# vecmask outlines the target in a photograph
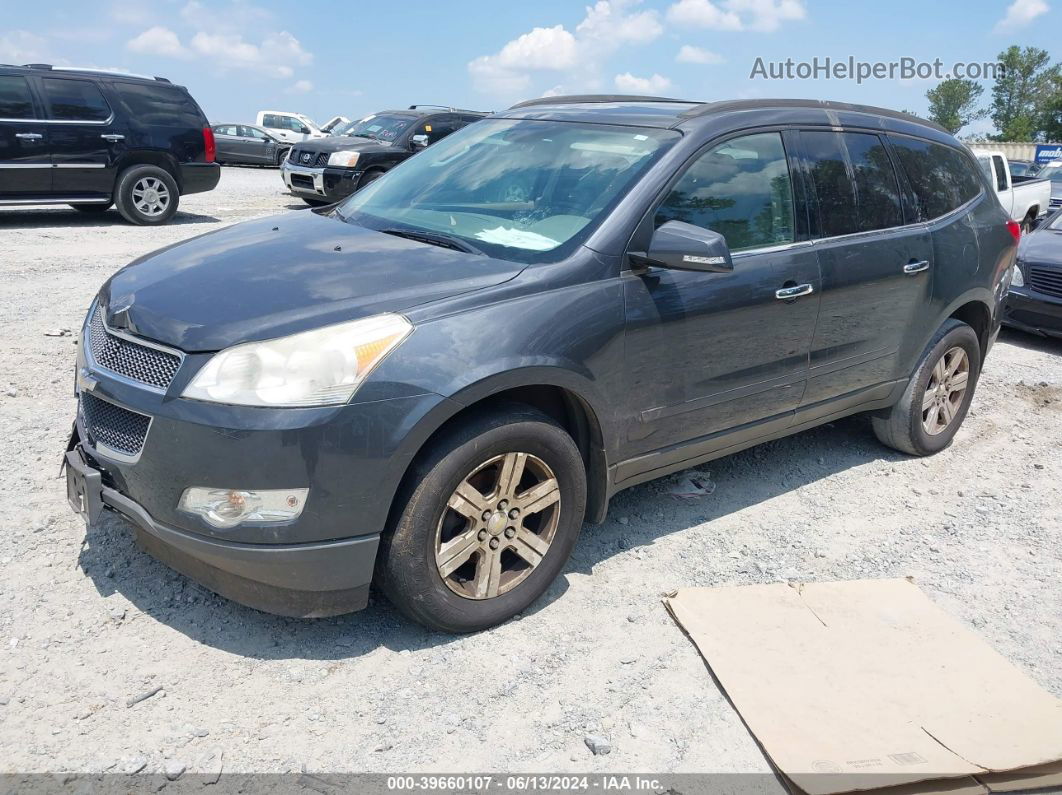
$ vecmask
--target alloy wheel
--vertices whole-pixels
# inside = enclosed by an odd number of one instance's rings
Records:
[[[163,181],[157,177],[147,176],[136,181],[132,188],[132,198],[134,206],[139,212],[146,216],[153,217],[163,214],[169,206],[171,197],[169,189]]]
[[[512,452],[490,458],[464,478],[449,498],[435,534],[435,555],[438,572],[449,589],[463,598],[480,600],[493,598],[512,590],[527,578],[545,557],[555,536],[560,516],[561,500],[559,482],[550,467],[541,459],[528,453]]]
[[[934,436],[943,432],[951,425],[958,413],[964,399],[969,383],[970,360],[963,348],[956,346],[947,350],[933,368],[922,402],[922,425],[927,434]]]

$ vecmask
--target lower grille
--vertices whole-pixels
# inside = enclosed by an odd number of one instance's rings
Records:
[[[117,452],[131,457],[139,454],[143,446],[150,423],[150,417],[121,407],[82,391],[79,401],[79,412],[82,424],[89,441],[94,446],[102,445]]]
[[[1062,269],[1050,269],[1031,265],[1028,270],[1029,283],[1033,290],[1056,297],[1062,297]]]
[[[313,179],[304,175],[296,173],[292,173],[290,177],[292,185],[311,189],[315,189],[315,187]]]

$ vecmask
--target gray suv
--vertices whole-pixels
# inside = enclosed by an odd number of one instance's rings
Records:
[[[104,508],[124,515],[152,554],[224,595],[271,612],[316,617],[362,608],[374,583],[407,615],[431,627],[460,633],[489,627],[527,608],[562,571],[584,520],[602,522],[611,496],[621,489],[850,414],[866,413],[883,443],[915,456],[945,449],[966,416],[986,354],[996,336],[1019,237],[967,149],[940,128],[902,113],[845,104],[783,100],[698,103],[642,97],[585,96],[528,101],[454,133],[335,206],[246,222],[145,256],[110,278],[87,313],[77,363],[78,416],[66,458],[70,501],[91,523]]]

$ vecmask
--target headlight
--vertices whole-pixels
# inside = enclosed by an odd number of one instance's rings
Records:
[[[328,161],[328,165],[333,166],[351,167],[355,166],[358,161],[359,153],[354,151],[340,151],[330,154]]]
[[[1015,262],[1013,269],[1011,284],[1010,287],[1024,287],[1025,284],[1021,267],[1019,263]]]
[[[224,404],[283,407],[335,405],[347,402],[374,367],[411,333],[413,327],[403,316],[383,314],[356,321],[327,327],[272,340],[238,345],[215,354],[184,390],[182,397]]]

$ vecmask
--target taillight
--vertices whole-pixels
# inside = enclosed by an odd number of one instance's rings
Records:
[[[216,154],[216,145],[213,130],[208,126],[202,129],[204,144],[204,151],[205,162],[214,162]]]
[[[1008,230],[1016,243],[1020,242],[1021,236],[1021,227],[1015,220],[1007,220],[1007,226]]]

